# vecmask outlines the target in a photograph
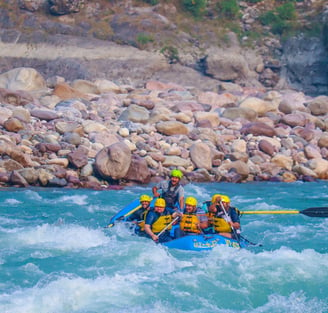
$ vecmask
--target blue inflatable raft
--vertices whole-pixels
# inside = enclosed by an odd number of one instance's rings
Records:
[[[194,235],[189,235],[182,237],[166,242],[161,243],[162,245],[173,249],[177,249],[197,251],[202,251],[211,250],[218,245],[222,245],[234,248],[243,248],[247,247],[249,242],[245,239],[241,237],[240,240],[233,239],[222,236],[218,234],[196,234]],[[128,216],[140,208],[140,203],[138,199],[137,199],[125,207],[116,214],[111,218],[109,223],[108,228],[113,226],[118,221],[125,222]],[[179,227],[176,224],[173,228]],[[171,235],[173,235],[173,230],[172,228]]]
[[[222,236],[217,234],[204,234],[200,235],[189,235],[172,240],[167,242],[161,243],[163,245],[169,248],[187,250],[198,251],[202,251],[211,250],[218,245],[222,245],[235,248],[244,248],[248,246],[248,243],[244,239],[240,239],[240,241]]]

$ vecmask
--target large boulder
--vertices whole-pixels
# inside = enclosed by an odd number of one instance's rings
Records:
[[[211,47],[207,52],[207,56],[206,63],[207,63],[206,74],[216,79],[226,81],[231,81],[236,82],[251,76],[247,61],[241,54],[230,50],[229,51],[215,47]]]
[[[46,88],[46,82],[42,75],[33,68],[26,68],[22,67],[20,68],[16,68],[4,73],[0,75],[0,88],[4,88],[12,90],[21,90],[28,91],[41,90]]]
[[[117,180],[125,177],[129,169],[131,162],[131,152],[128,146],[125,143],[119,142],[104,148],[97,153],[95,160],[95,168],[98,173],[105,179],[110,179]]]
[[[201,169],[211,170],[212,166],[212,163],[211,150],[207,144],[200,142],[195,142],[190,148],[190,156],[192,161],[195,165],[196,168]]]
[[[328,96],[318,96],[310,102],[309,101],[308,107],[313,115],[319,116],[320,115],[324,115],[328,113]]]

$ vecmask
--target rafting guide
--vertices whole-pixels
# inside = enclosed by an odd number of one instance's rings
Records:
[[[176,209],[178,205],[182,209],[184,205],[184,189],[180,182],[180,181],[183,176],[182,171],[175,169],[170,172],[170,181],[163,181],[159,183],[159,185],[153,187],[152,190],[154,197],[160,197],[166,200],[166,207],[169,208]],[[161,194],[157,191],[161,189]]]

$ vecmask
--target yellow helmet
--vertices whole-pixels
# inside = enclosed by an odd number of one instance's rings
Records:
[[[197,202],[196,198],[192,197],[187,197],[185,201],[185,204],[188,205],[193,206],[197,206]]]
[[[221,201],[226,203],[230,203],[230,198],[226,195],[221,195]]]
[[[157,198],[157,200],[155,202],[154,206],[157,207],[165,207],[166,205],[166,203],[164,199],[162,198]]]
[[[211,202],[213,205],[216,201],[217,197],[221,197],[221,194],[216,194],[212,196]]]
[[[139,200],[141,201],[139,202],[150,202],[152,198],[148,195],[144,194],[142,195],[141,195]]]

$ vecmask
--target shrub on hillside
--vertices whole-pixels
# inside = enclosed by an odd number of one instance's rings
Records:
[[[183,0],[182,5],[183,3],[184,8],[188,10],[194,17],[200,17],[204,15],[206,7],[207,1],[208,0]]]

